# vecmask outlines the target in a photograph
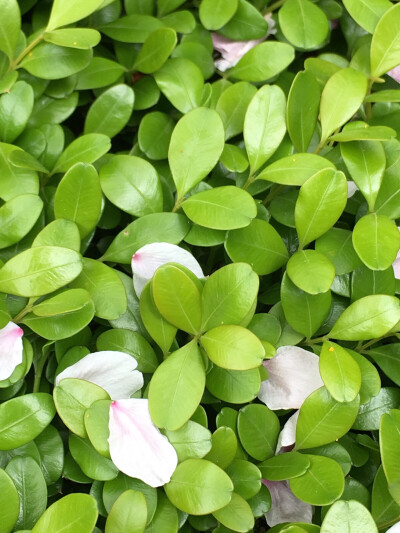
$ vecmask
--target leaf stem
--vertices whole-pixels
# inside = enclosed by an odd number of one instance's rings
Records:
[[[265,15],[272,12],[276,10],[284,4],[286,0],[278,0],[263,10],[262,14]]]
[[[173,208],[172,211],[174,213],[180,209],[182,202],[183,204],[184,198],[185,197],[182,197],[177,199]]]
[[[358,351],[364,351],[371,346],[384,339],[393,336],[399,338],[399,334],[397,334],[393,332],[390,332],[378,338],[374,339],[371,340],[364,344],[359,347]]]
[[[329,336],[327,335],[319,337],[318,337],[314,339],[309,339],[304,342],[307,345],[311,345],[325,342],[325,341],[329,340]]]
[[[40,43],[44,36],[44,33],[41,33],[24,49],[14,61],[10,62],[10,65],[8,71],[14,70],[18,68],[19,68],[19,64],[33,49],[34,48]]]
[[[12,320],[14,323],[18,323],[23,317],[31,311],[33,307],[36,300],[37,299],[30,298],[27,304]]]

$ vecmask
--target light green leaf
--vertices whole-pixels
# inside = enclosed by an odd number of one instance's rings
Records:
[[[388,490],[398,505],[400,501],[400,475],[399,464],[397,459],[400,447],[400,411],[396,409],[393,409],[388,413],[383,414],[380,421],[380,448],[383,468],[388,482]]]
[[[4,248],[12,245],[18,242],[31,230],[41,214],[43,207],[43,202],[39,196],[31,194],[22,194],[11,199],[0,207],[0,248]]]
[[[246,111],[250,102],[258,90],[252,84],[245,82],[238,82],[228,87],[223,91],[218,100],[215,108],[221,117],[225,130],[225,139],[227,140],[242,132],[243,128]]]
[[[6,472],[2,469],[0,469],[0,514],[2,533],[10,533],[13,529],[19,515],[20,503],[18,492],[12,480]]]
[[[237,429],[241,444],[248,454],[259,461],[263,461],[268,458],[274,456],[280,431],[280,426],[278,416],[266,406],[258,404],[250,404],[240,410],[237,422]]]
[[[145,529],[147,520],[147,506],[145,497],[141,492],[130,489],[122,493],[115,501],[107,517],[105,528],[105,533],[121,533],[122,531],[125,533],[143,533]]]
[[[397,30],[400,22],[400,5],[396,4],[386,11],[380,19],[376,27],[372,37],[370,57],[371,59],[371,76],[378,77],[395,67],[400,63],[400,35]]]
[[[325,14],[319,7],[308,0],[287,0],[278,12],[280,28],[286,39],[297,48],[308,50],[312,50],[321,47],[328,35],[329,29],[329,23]]]
[[[234,531],[245,532],[249,531],[254,525],[254,518],[252,510],[249,504],[240,495],[233,492],[231,501],[228,505],[214,512],[213,514],[222,525]]]
[[[177,39],[176,32],[171,28],[160,28],[151,33],[144,43],[139,53],[135,62],[134,68],[141,72],[149,74],[159,70],[171,54],[177,43]]]
[[[97,30],[86,28],[70,28],[66,29],[62,29],[44,33],[44,41],[52,43],[61,46],[79,49],[90,49],[96,46],[100,42],[101,36]]]
[[[329,160],[315,154],[305,153],[299,153],[281,158],[265,168],[257,177],[257,179],[263,179],[267,181],[284,185],[290,185],[301,186],[309,179],[316,175],[320,171],[328,168],[335,169],[334,165]]]
[[[110,140],[106,135],[95,133],[91,133],[77,138],[66,148],[57,161],[52,172],[53,174],[68,171],[71,167],[77,163],[82,163],[91,164],[108,152],[111,146]]]
[[[59,27],[68,25],[86,17],[98,9],[104,2],[104,0],[87,0],[83,3],[79,0],[71,0],[67,3],[62,0],[55,0],[53,4],[48,24],[46,30],[51,31]]]
[[[94,527],[96,523],[98,515],[96,500],[87,494],[74,493],[65,496],[51,505],[45,512],[33,528],[31,533],[48,533],[50,529],[54,533],[92,533]]]
[[[360,0],[343,0],[344,5],[351,16],[361,27],[371,34],[374,33],[375,28],[382,16],[392,5],[389,0],[374,0],[370,1]]]
[[[360,392],[361,384],[361,371],[359,365],[347,351],[338,344],[330,342],[324,342],[321,352],[319,362],[319,368],[321,376],[327,389],[334,399],[339,402],[352,402]]]
[[[11,143],[22,133],[26,126],[33,109],[34,99],[34,92],[31,85],[23,81],[17,81],[13,86],[8,93],[4,94],[0,97],[0,139],[7,143]],[[0,10],[2,9],[0,4]]]
[[[361,530],[365,533],[378,533],[378,529],[371,515],[366,507],[362,504],[355,500],[345,501],[340,500],[334,503],[327,513],[321,526],[321,533],[341,533],[345,530],[349,533],[356,533]]]
[[[20,34],[21,24],[21,16],[19,6],[17,0],[0,0],[0,7],[1,16],[0,25],[0,51],[4,52],[11,60],[13,58]]]
[[[202,0],[199,9],[199,15],[202,25],[209,30],[217,30],[219,29],[229,22],[235,13],[238,7],[238,0]]]

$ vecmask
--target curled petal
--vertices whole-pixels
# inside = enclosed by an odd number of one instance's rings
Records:
[[[288,419],[279,435],[278,440],[276,451],[276,454],[280,454],[286,452],[291,451],[295,443],[297,422],[299,414],[299,409]]]
[[[315,354],[295,346],[284,346],[277,349],[277,353],[273,358],[264,362],[264,365],[268,372],[269,378],[262,382],[258,396],[260,400],[266,404],[271,410],[286,409],[299,409],[306,397],[310,395],[313,391],[324,385],[319,372],[319,358]]]
[[[291,490],[286,481],[272,481],[262,480],[269,490],[271,497],[271,508],[265,515],[267,523],[270,527],[272,527],[278,524],[288,522],[295,522],[312,523],[312,506],[298,499]]]
[[[200,265],[191,253],[176,245],[168,243],[154,243],[143,246],[132,256],[132,263],[133,281],[136,294],[139,297],[145,285],[153,276],[155,272],[160,266],[170,262],[178,263],[184,266],[194,273],[199,278],[203,278],[204,275]]]
[[[112,400],[128,398],[134,393],[142,388],[143,384],[143,376],[141,372],[136,370],[137,364],[136,359],[127,353],[116,351],[102,351],[89,354],[76,363],[62,371],[56,378],[56,386],[63,378],[77,378],[92,382],[106,390]]]
[[[0,329],[0,380],[4,380],[10,377],[14,371],[14,369],[23,361],[23,345],[22,341],[23,331],[18,325],[10,321],[4,328]]]
[[[400,522],[398,522],[391,527],[391,528],[386,531],[386,533],[400,533]]]
[[[393,79],[397,82],[400,83],[400,65],[399,65],[388,72],[387,74]]]
[[[131,477],[140,479],[152,487],[157,487],[168,483],[177,465],[177,455],[175,449],[154,425],[151,419],[148,407],[148,399],[127,399],[112,402],[110,409],[109,431],[110,435],[108,439],[111,459],[120,471]]]

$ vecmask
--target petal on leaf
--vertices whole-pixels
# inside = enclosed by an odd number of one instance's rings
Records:
[[[286,452],[291,451],[295,443],[296,435],[296,430],[299,413],[299,409],[287,420],[282,430],[279,435],[278,440],[276,451],[276,454],[278,454]]]
[[[265,515],[267,523],[270,527],[285,522],[295,522],[312,523],[312,506],[300,500],[293,494],[286,481],[270,481],[262,480],[269,490],[272,502],[271,509]]]
[[[0,380],[4,380],[10,377],[17,365],[21,363],[23,359],[23,345],[22,341],[23,331],[18,325],[10,321],[5,327],[0,330]]]
[[[112,399],[116,400],[128,398],[134,393],[142,388],[143,384],[143,376],[141,372],[136,370],[137,364],[136,359],[127,353],[116,351],[101,351],[88,354],[79,361],[62,371],[56,378],[56,386],[63,378],[77,378],[92,382],[106,390]]]
[[[148,399],[127,399],[112,402],[110,409],[109,431],[110,435],[108,439],[111,459],[120,471],[130,476],[141,480],[154,488],[168,483],[177,465],[177,455],[175,449],[154,425],[151,419],[148,407]]]
[[[296,409],[300,408],[304,400],[308,396],[315,390],[324,385],[319,372],[319,358],[314,354],[296,346],[284,346],[278,348],[276,356],[268,360],[263,363],[269,374],[269,378],[261,383],[261,387],[258,395],[259,399],[267,405],[271,410],[286,409]]]

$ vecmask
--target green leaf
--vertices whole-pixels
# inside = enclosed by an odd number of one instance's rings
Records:
[[[161,20],[166,26],[171,28],[175,30],[176,32],[181,33],[189,34],[193,32],[195,28],[196,24],[196,20],[194,16],[189,10],[183,10],[171,13],[161,19]]]
[[[215,366],[207,373],[206,383],[207,389],[216,397],[226,402],[236,404],[248,403],[256,397],[259,391],[261,381],[259,369],[257,368],[245,371],[236,371],[223,369]]]
[[[20,502],[20,510],[18,519],[15,525],[15,529],[28,529],[32,528],[43,513],[45,512],[47,504],[47,486],[40,467],[32,457],[27,456],[25,457],[15,457],[7,464],[6,471],[13,481],[18,493]]]
[[[174,49],[177,43],[177,39],[176,32],[171,28],[159,28],[149,35],[143,45],[136,59],[134,67],[138,71],[149,74],[154,72],[160,69]]]
[[[141,121],[138,133],[138,141],[140,148],[146,155],[149,159],[160,160],[168,158],[168,149],[171,137],[175,124],[174,120],[168,114],[157,111],[146,114]]]
[[[10,60],[12,59],[19,40],[21,25],[21,16],[19,6],[17,0],[0,0],[0,10],[2,15],[0,23],[0,51],[4,52],[8,56]]]
[[[41,214],[43,207],[43,203],[39,196],[31,194],[24,194],[13,198],[0,207],[0,248],[4,248],[12,245],[18,242],[31,230]]]
[[[329,335],[332,338],[343,340],[365,340],[377,338],[383,336],[395,326],[400,319],[400,304],[397,298],[385,295],[370,295],[353,302],[340,316],[334,325]]]
[[[389,523],[393,524],[399,521],[400,515],[400,507],[396,503],[389,492],[388,485],[385,474],[381,465],[378,470],[374,480],[372,491],[371,513],[378,527],[384,528]]]
[[[289,480],[290,487],[295,496],[303,501],[312,505],[329,505],[339,498],[343,492],[344,488],[344,478],[342,470],[339,464],[335,460],[322,456],[308,455],[306,456],[310,461],[310,465],[306,472],[302,475]]]
[[[207,176],[217,163],[224,147],[224,130],[222,122],[216,111],[204,108],[198,108],[188,113],[179,120],[172,134],[168,156],[172,174],[177,190],[177,200],[182,199],[185,194]]]
[[[278,440],[280,429],[279,419],[274,412],[270,410],[267,406],[258,404],[250,404],[240,410],[238,415],[237,428],[241,444],[247,453],[252,457],[260,461],[263,461],[268,458],[274,456]]]
[[[254,525],[254,518],[252,510],[246,500],[234,492],[232,495],[232,499],[228,505],[214,512],[213,514],[221,524],[234,531],[243,532],[249,531]]]
[[[0,469],[0,509],[1,529],[2,533],[10,533],[13,529],[19,515],[20,503],[18,492],[10,476],[2,469]]]
[[[355,249],[359,257],[367,267],[373,270],[385,270],[391,266],[395,259],[400,246],[400,234],[395,223],[386,216],[372,213],[359,219],[354,228],[352,240]]]
[[[220,367],[231,370],[248,370],[258,367],[261,363],[265,355],[265,351],[261,342],[255,335],[245,328],[235,325],[223,325],[210,330],[201,337],[200,341],[210,359]]]
[[[349,120],[357,111],[363,102],[367,89],[367,80],[364,74],[351,68],[346,68],[338,71],[330,77],[325,86],[321,96],[320,112],[322,129],[321,138],[321,144],[325,142],[330,135],[337,129]]]
[[[272,41],[258,44],[249,50],[229,72],[229,76],[241,80],[251,82],[260,82],[272,78],[283,71],[287,66],[291,64],[294,59],[294,50],[292,46],[286,43],[276,42]]]
[[[82,269],[82,260],[80,254],[70,249],[52,246],[40,246],[25,251],[11,258],[0,270],[0,291],[25,297],[40,296],[52,292],[62,287],[77,277]]]
[[[212,434],[212,447],[208,454],[204,458],[218,465],[221,469],[225,470],[232,462],[237,453],[238,447],[238,441],[235,432],[232,428],[221,426]]]
[[[371,61],[371,76],[378,77],[395,67],[400,63],[400,37],[397,31],[398,24],[400,23],[400,7],[398,4],[393,6],[384,13],[377,24],[372,38],[370,55]]]
[[[368,356],[372,358],[373,360],[379,367],[395,384],[400,386],[400,345],[396,344],[387,344],[372,349],[368,351]]]
[[[248,82],[238,82],[228,87],[223,91],[218,100],[215,108],[221,117],[225,130],[225,139],[227,140],[242,132],[243,130],[244,120],[246,111],[251,100],[258,90]]]
[[[24,130],[32,113],[34,102],[34,92],[31,86],[24,81],[17,81],[9,91],[0,97],[0,139],[7,143],[12,143]]]
[[[131,489],[140,492],[145,496],[147,507],[147,525],[151,522],[155,513],[157,504],[157,490],[147,485],[141,480],[132,478],[120,473],[115,479],[105,482],[103,489],[103,500],[106,511],[110,512],[112,507],[119,496],[127,490]]]
[[[76,224],[71,221],[63,219],[57,219],[46,226],[40,231],[32,243],[32,247],[45,246],[59,246],[62,242],[62,246],[79,252],[81,244],[79,230]]]
[[[327,389],[334,399],[339,402],[352,402],[356,398],[360,391],[361,385],[361,370],[357,363],[347,351],[338,344],[330,342],[324,342],[321,352],[319,362],[319,368],[321,376]]]
[[[341,132],[330,136],[329,139],[339,142],[364,141],[381,141],[390,140],[397,135],[395,130],[386,126],[369,126],[359,121],[360,127],[353,126],[354,122],[349,122]],[[371,95],[364,100],[367,101],[379,101],[379,98],[371,99],[375,95]],[[384,90],[379,92],[385,92]]]
[[[287,103],[287,127],[291,139],[298,152],[306,152],[311,141],[317,122],[321,92],[319,84],[312,73],[308,71],[302,71],[297,73],[289,92]],[[305,0],[309,4],[316,8],[316,6]],[[294,0],[300,4],[302,0]],[[300,154],[296,157],[304,156],[306,154]],[[312,153],[307,155],[312,159]],[[296,23],[291,25],[296,27]]]
[[[198,107],[201,104],[204,81],[202,73],[199,67],[189,60],[184,58],[171,58],[154,75],[155,80],[159,88],[172,105],[182,113],[186,113]]]
[[[200,459],[190,459],[178,465],[169,483],[163,486],[170,501],[179,509],[190,514],[197,515],[202,515],[211,513],[225,506],[231,501],[233,489],[233,485],[230,479],[226,473],[213,463]]]
[[[21,61],[20,66],[34,76],[47,80],[49,79],[54,80],[63,78],[70,76],[79,72],[89,65],[92,57],[92,50],[88,49],[76,49],[58,46],[51,43],[44,42],[39,44]]]
[[[100,30],[106,35],[117,41],[120,41],[126,43],[144,43],[147,37],[155,30],[164,26],[161,20],[145,14],[136,14],[136,13],[115,20],[101,26]]]
[[[157,508],[153,519],[150,526],[147,528],[145,533],[150,533],[153,531],[162,531],[166,533],[176,533],[178,529],[179,525],[179,519],[178,510],[173,506],[169,500],[162,491],[158,496]]]
[[[369,360],[353,350],[347,349],[348,352],[357,363],[361,371],[361,380],[362,378],[360,393],[360,403],[364,404],[370,401],[370,399],[378,394],[381,388],[381,381],[378,370],[376,368]]]
[[[104,0],[88,0],[83,4],[78,0],[72,0],[66,4],[61,0],[55,0],[53,4],[48,24],[46,30],[49,31],[61,26],[65,26],[77,21],[86,17],[98,9],[104,2]]]
[[[335,277],[335,269],[330,260],[326,258],[323,254],[314,250],[300,250],[292,255],[287,264],[287,273],[293,283],[302,290],[311,294],[316,294],[323,293],[329,290]]]
[[[258,465],[262,475],[266,479],[272,481],[282,481],[296,477],[297,477],[305,473],[310,465],[310,461],[306,454],[291,451],[271,457]]]
[[[92,533],[94,527],[96,523],[98,515],[96,500],[87,494],[76,493],[65,496],[51,505],[41,517],[32,530],[32,533],[48,533],[50,527],[53,533]]]
[[[39,190],[39,182],[37,172],[29,169],[15,167],[14,165],[10,164],[9,158],[10,154],[16,150],[15,146],[4,143],[0,143],[0,171],[2,178],[0,184],[0,197],[6,201],[21,194],[21,189],[26,194],[38,194]]]
[[[360,406],[360,409],[357,417],[353,425],[353,429],[367,431],[378,430],[380,426],[380,421],[383,414],[389,413],[391,409],[397,408],[400,404],[400,393],[398,388],[390,387],[382,387],[379,392],[375,397],[371,398],[369,402]]]
[[[330,291],[324,293],[314,294],[310,294],[300,289],[290,280],[289,276],[285,272],[281,286],[281,301],[284,314],[288,323],[297,331],[309,339],[318,329],[322,325],[330,310],[332,299]],[[299,313],[300,308],[303,312]]]
[[[321,526],[321,533],[341,533],[345,527],[348,533],[355,533],[361,529],[365,533],[378,533],[378,529],[371,515],[366,507],[362,504],[354,500],[348,501],[336,501],[328,511]]]
[[[101,167],[100,174],[100,178],[101,186],[105,195],[111,202],[122,210],[138,217],[156,212],[162,211],[162,207],[163,198],[160,180],[154,167],[147,161],[138,157],[129,155],[114,155],[106,164]]]
[[[34,393],[14,398],[1,404],[0,409],[0,450],[9,450],[23,445],[37,437],[42,432],[45,427],[49,425],[55,414],[55,409],[53,401],[50,395],[45,393]]]
[[[243,134],[250,165],[250,173],[253,174],[269,159],[279,146],[286,132],[285,111],[286,104],[284,92],[277,86],[264,85],[256,94],[251,101],[246,113]]]
[[[259,286],[259,280],[257,276],[249,265],[245,263],[237,263],[226,265],[212,274],[206,281],[203,291],[202,296],[203,322],[202,329],[206,331],[221,325],[240,324],[244,321],[255,305]]]
[[[64,445],[58,430],[52,426],[47,426],[35,440],[36,445],[40,456],[40,463],[43,474],[48,485],[57,481],[61,476],[63,468],[64,458]]]
[[[145,498],[141,492],[130,489],[125,491],[117,498],[112,507],[107,518],[105,528],[105,533],[119,533],[123,531],[126,533],[143,533],[145,529],[147,520],[147,506]]]
[[[175,213],[155,213],[138,218],[130,224],[115,237],[115,238],[100,260],[130,264],[133,254],[140,248],[146,244],[157,242],[167,242],[173,244],[179,244],[189,231],[189,224],[188,220],[185,216]]]
[[[387,90],[380,90],[370,94],[365,99],[366,102],[400,102],[400,90],[396,89],[389,89]],[[379,127],[380,126],[376,126],[372,128]]]
[[[186,268],[180,265],[174,264],[166,264],[158,268],[153,278],[152,284],[154,301],[160,313],[173,325],[179,329],[196,335],[200,332],[202,320],[201,297],[202,287],[201,282]]]
[[[99,178],[95,168],[91,165],[83,163],[77,163],[70,168],[58,185],[54,199],[54,214],[57,219],[66,219],[76,223],[79,229],[81,238],[86,237],[95,227],[100,216],[102,203],[102,196]]]
[[[200,424],[190,420],[176,431],[168,431],[167,429],[165,433],[168,438],[169,442],[173,445],[177,453],[179,462],[183,462],[187,459],[202,458],[211,450],[212,445],[211,432]]]
[[[132,113],[134,102],[134,93],[131,87],[124,84],[116,85],[105,91],[94,101],[86,115],[84,130],[84,134],[97,133],[107,135],[110,139],[118,133],[125,127]]]
[[[245,191],[234,186],[224,186],[204,191],[192,195],[182,203],[182,208],[189,219],[199,225],[214,229],[225,230],[229,230],[248,226],[257,213],[256,205],[250,194]]]
[[[79,73],[76,86],[78,90],[92,89],[104,87],[112,84],[119,80],[126,70],[124,66],[112,60],[101,57],[94,57],[86,67]]]
[[[330,29],[328,20],[324,12],[317,6],[308,0],[287,0],[278,12],[280,29],[287,40],[293,45],[298,48],[306,50],[313,50],[320,47],[324,42]]]
[[[95,480],[104,481],[114,479],[118,474],[118,469],[109,458],[107,458],[99,454],[92,445],[89,440],[70,434],[68,444],[72,456],[79,466],[84,474]]]
[[[45,32],[43,37],[45,41],[61,46],[79,49],[90,49],[96,46],[100,42],[101,36],[97,30],[86,28],[69,28],[46,32]]]
[[[334,400],[325,387],[321,387],[308,396],[300,409],[296,430],[296,450],[316,447],[333,442],[347,433],[352,426],[356,418],[359,407],[359,397],[350,402],[338,402]]]
[[[244,460],[236,459],[230,464],[226,470],[234,485],[234,491],[246,500],[248,500],[256,495],[261,490],[261,471],[253,463]]]
[[[110,140],[106,135],[94,133],[91,133],[77,138],[68,146],[56,162],[52,172],[53,174],[68,171],[71,167],[77,163],[84,163],[91,164],[108,152],[111,146]]]
[[[279,234],[272,225],[265,221],[256,218],[245,228],[229,232],[225,241],[225,249],[231,259],[238,262],[242,261],[249,263],[254,271],[259,275],[265,275],[275,271],[285,264],[288,257],[288,253],[286,247]]]
[[[313,177],[321,171],[327,169],[335,169],[334,165],[328,160],[315,154],[305,153],[297,153],[299,154],[290,155],[279,159],[267,167],[257,176],[257,180],[260,179],[284,185],[292,185],[301,186],[309,179]]]
[[[400,500],[400,472],[397,459],[400,446],[400,441],[399,437],[400,431],[400,410],[394,409],[387,413],[382,415],[380,422],[380,448],[383,467],[388,484],[388,488],[390,493],[398,505]]]
[[[84,415],[84,425],[91,444],[98,453],[102,456],[110,459],[109,445],[108,441],[109,435],[109,417],[111,400],[97,400],[92,403],[90,407],[85,410]],[[114,479],[115,475],[112,475],[106,479]],[[76,461],[79,462],[79,457],[76,457]],[[94,456],[94,462],[96,462],[96,458]],[[106,467],[106,472],[110,470]],[[90,464],[86,465],[90,468]],[[83,464],[81,469],[84,469]]]
[[[334,227],[315,241],[315,250],[324,254],[333,264],[337,275],[345,274],[353,271],[362,264],[354,249],[352,242],[352,231]]]
[[[199,9],[199,15],[202,25],[209,30],[217,30],[226,25],[234,15],[238,7],[238,0],[202,0]]]
[[[368,202],[369,211],[373,211],[378,193],[381,185],[386,164],[386,159],[384,150],[381,142],[354,141],[341,144],[341,154],[348,170],[352,178]]]
[[[374,0],[370,2],[366,2],[362,0],[343,0],[344,5],[351,16],[357,23],[361,27],[371,34],[374,33],[375,28],[383,14],[393,5],[387,0]]]
[[[307,180],[301,188],[295,209],[295,222],[301,248],[308,244],[322,235],[332,227],[339,218],[343,211],[347,201],[347,182],[344,174],[329,168],[319,172]]]
[[[172,353],[157,369],[150,383],[149,394],[149,409],[153,422],[158,426],[171,431],[178,430],[188,421],[195,411],[199,404],[204,391],[205,381],[205,370],[201,353],[196,343],[192,340],[189,344]]]
[[[249,167],[249,163],[245,154],[242,149],[234,145],[229,144],[225,144],[223,152],[220,157],[220,161],[229,171],[234,172],[243,172]]]

